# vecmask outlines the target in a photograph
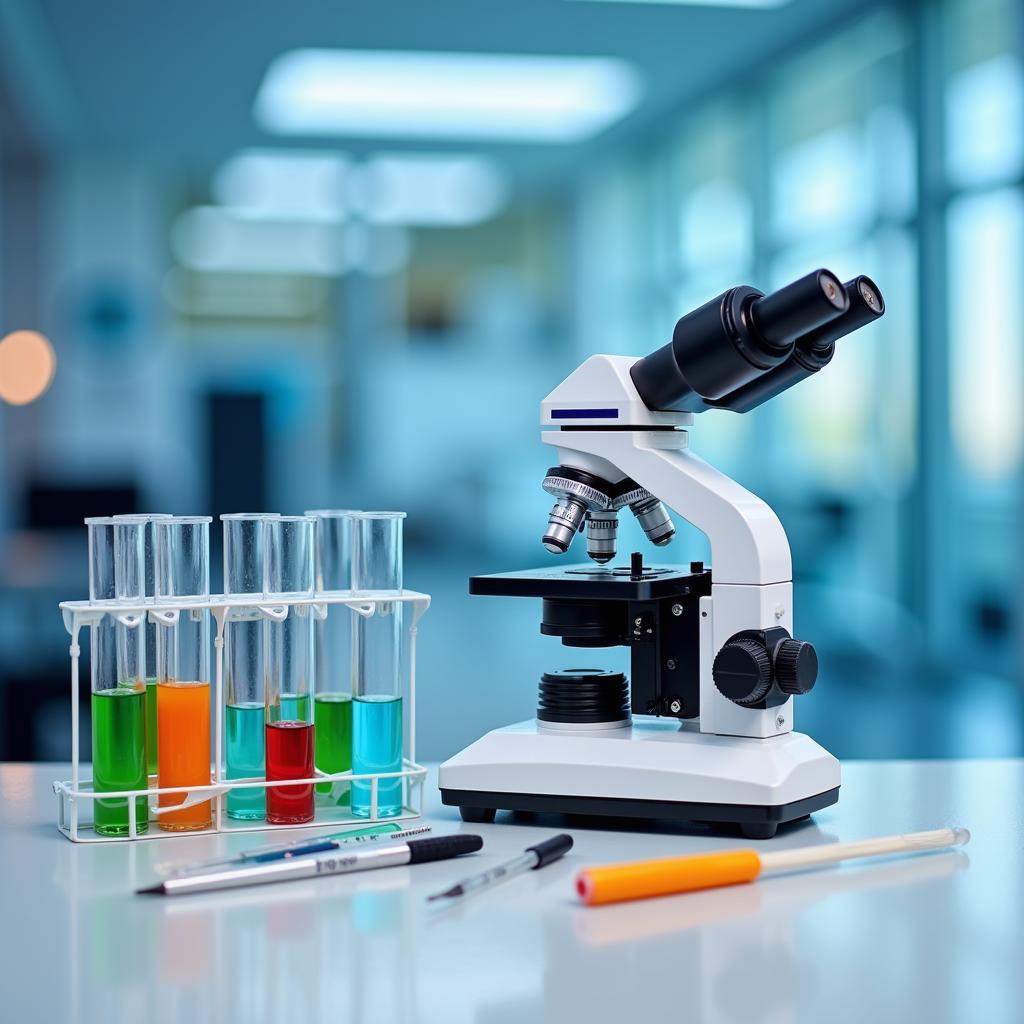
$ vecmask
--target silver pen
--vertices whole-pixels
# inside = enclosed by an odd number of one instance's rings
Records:
[[[573,838],[567,834],[558,834],[550,839],[528,848],[519,857],[464,880],[448,889],[428,897],[428,902],[445,898],[460,898],[527,871],[538,869],[564,856],[573,847]]]
[[[368,829],[358,829],[311,838],[307,837],[289,844],[281,844],[186,864],[158,864],[155,869],[161,874],[176,875],[205,871],[226,866],[259,863],[323,852],[351,844],[373,844],[379,842],[397,841],[431,832],[431,826],[425,825],[405,829],[383,826],[372,832]]]
[[[140,894],[165,895],[181,895],[221,889],[236,888],[288,880],[314,877],[446,859],[478,851],[484,845],[480,836],[455,834],[348,852],[336,852],[279,860],[269,863],[228,867],[202,873],[196,873],[169,878],[153,886],[136,890]]]

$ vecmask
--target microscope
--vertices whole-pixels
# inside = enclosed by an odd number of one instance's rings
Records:
[[[695,415],[713,409],[747,413],[828,365],[838,340],[883,315],[885,302],[875,284],[863,275],[845,283],[822,268],[770,294],[738,285],[678,320],[670,342],[644,358],[592,355],[544,399],[541,406],[542,440],[558,454],[542,485],[556,498],[542,542],[548,551],[565,554],[578,533],[585,533],[589,564],[471,577],[470,594],[541,598],[541,633],[583,650],[624,645],[630,649],[630,676],[593,666],[546,673],[541,677],[536,718],[490,732],[440,766],[441,799],[469,822],[493,822],[497,809],[684,821],[738,829],[749,839],[771,838],[779,827],[836,802],[841,780],[838,760],[794,727],[794,701],[813,689],[819,668],[815,648],[794,634],[789,540],[770,506],[689,451],[689,431]],[[618,515],[629,509],[655,548],[666,546],[676,532],[666,506],[707,535],[713,564],[661,565],[633,552],[628,565],[614,566]]]

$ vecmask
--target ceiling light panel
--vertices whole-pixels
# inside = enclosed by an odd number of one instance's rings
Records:
[[[628,2],[636,4],[662,4],[693,7],[717,7],[755,9],[770,9],[780,7],[790,2],[790,0],[585,0],[585,2]]]
[[[254,113],[258,123],[270,132],[293,135],[511,140],[547,143],[575,143],[599,133],[634,109],[642,90],[635,67],[616,58],[420,52],[303,49],[287,52],[272,61],[256,97]]]
[[[499,166],[493,160],[471,155],[379,153],[360,168],[354,203],[355,209],[371,223],[417,226],[467,226],[490,219],[503,207],[508,197],[508,183]]]
[[[342,154],[296,150],[267,150],[253,149],[240,152],[221,165],[212,180],[212,192],[216,201],[243,216],[266,219],[316,221],[335,223],[344,219],[346,212],[345,194],[350,172],[350,161]]]
[[[308,274],[319,276],[333,276],[348,269],[341,229],[334,225],[311,222],[261,220],[241,216],[231,209],[212,206],[191,208],[176,219],[172,228],[171,243],[175,256],[185,266],[194,270]]]

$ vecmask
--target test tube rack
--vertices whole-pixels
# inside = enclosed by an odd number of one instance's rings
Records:
[[[333,825],[363,826],[382,819],[378,816],[378,786],[382,779],[402,778],[403,804],[401,815],[387,817],[387,821],[409,820],[421,816],[426,769],[416,762],[415,728],[416,712],[416,643],[419,621],[431,602],[428,595],[404,589],[400,591],[342,591],[300,596],[292,594],[225,594],[139,601],[68,601],[59,603],[65,627],[70,636],[72,759],[70,780],[53,782],[53,790],[58,799],[57,828],[73,842],[102,843],[169,838],[226,832],[284,831]],[[407,726],[403,731],[403,755],[401,772],[354,776],[351,771],[329,774],[316,770],[314,778],[271,782],[255,779],[224,779],[224,629],[226,622],[261,617],[280,622],[297,608],[306,606],[314,617],[325,618],[328,605],[346,605],[356,614],[369,617],[394,601],[412,606],[412,614],[408,617],[409,665],[406,678],[408,702]],[[214,641],[214,758],[209,786],[173,787],[98,793],[92,789],[92,779],[82,779],[79,748],[80,630],[110,616],[129,629],[139,628],[148,616],[151,622],[173,626],[181,613],[208,608],[216,626]],[[370,818],[356,817],[343,807],[317,804],[314,818],[310,823],[281,825],[232,819],[226,813],[226,794],[232,790],[356,781],[368,781],[371,786]],[[164,809],[173,812],[209,799],[214,802],[211,828],[186,832],[160,830],[157,798],[164,793],[186,793],[185,801]],[[129,834],[121,836],[99,836],[88,823],[80,823],[80,806],[101,797],[105,799],[125,797],[128,801]],[[149,805],[149,829],[137,832],[136,799],[145,796]]]

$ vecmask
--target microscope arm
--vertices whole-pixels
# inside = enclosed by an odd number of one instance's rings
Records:
[[[714,685],[712,666],[716,654],[738,632],[782,627],[793,634],[791,559],[788,540],[777,516],[766,503],[687,450],[687,433],[680,430],[610,430],[544,431],[541,440],[557,448],[561,463],[615,480],[628,475],[710,538],[713,580],[711,597],[700,598],[700,732],[705,733],[763,738],[793,730],[793,700],[788,698],[782,705],[760,709],[740,707],[723,696]]]
[[[792,574],[789,542],[778,518],[768,504],[686,449],[687,436],[685,431],[589,431],[544,431],[542,440],[558,449],[561,464],[600,473],[604,464],[610,464],[623,476],[631,477],[707,536],[711,547],[711,561],[715,584],[763,585],[790,582]]]

